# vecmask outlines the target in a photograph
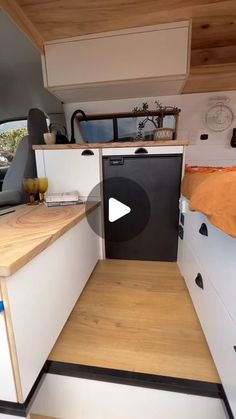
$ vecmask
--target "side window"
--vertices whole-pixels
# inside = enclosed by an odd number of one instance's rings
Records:
[[[21,140],[27,133],[27,119],[23,120],[19,120],[0,123],[0,169],[3,169],[9,167],[14,157],[17,148]]]
[[[167,137],[166,139],[174,139],[176,135],[177,123],[178,115],[181,110],[176,107],[158,105],[158,109],[149,112],[146,108],[147,104],[143,103],[143,108],[136,108],[131,112],[118,113],[85,115],[82,113],[76,117],[77,124],[79,128],[80,138],[83,142],[94,143],[124,141],[153,140],[157,134],[162,135],[160,138]]]

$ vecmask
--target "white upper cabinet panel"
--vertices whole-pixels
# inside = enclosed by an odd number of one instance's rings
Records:
[[[92,37],[88,39],[78,38],[74,41],[63,42],[45,45],[48,81],[49,86],[53,86],[83,83],[105,82],[117,80],[136,79],[155,77],[166,77],[174,75],[185,75],[187,68],[188,26],[169,29],[152,29],[139,32],[118,34],[104,35]]]
[[[113,98],[113,87],[117,92],[117,85],[128,82],[147,81],[152,81],[154,89],[158,80],[178,80],[182,82],[173,85],[174,90],[179,90],[189,71],[189,58],[191,25],[188,21],[172,23],[112,32],[91,35],[47,43],[45,47],[44,76],[45,86],[55,91],[59,87],[63,89],[70,86],[87,88],[82,93],[88,96],[89,88],[97,86],[109,87],[110,98]],[[98,92],[96,88],[90,100],[97,99]],[[136,88],[140,88],[137,83]]]

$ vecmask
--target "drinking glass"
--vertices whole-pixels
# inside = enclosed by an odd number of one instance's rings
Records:
[[[45,200],[45,192],[47,191],[48,187],[48,178],[46,177],[42,178],[38,178],[38,183],[40,198],[40,202],[44,202]]]
[[[38,193],[39,189],[38,180],[37,178],[24,178],[23,181],[23,185],[25,192],[29,193],[29,201],[28,205],[34,205],[38,204],[38,201],[35,201],[35,194]]]

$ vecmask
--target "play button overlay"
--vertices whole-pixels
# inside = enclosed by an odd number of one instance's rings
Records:
[[[86,212],[87,220],[90,226],[96,234],[106,239],[106,242],[122,242],[130,240],[134,238],[138,240],[140,235],[147,225],[150,219],[151,209],[149,198],[144,188],[138,183],[127,177],[118,177],[114,176],[106,179],[102,182],[97,184],[91,191],[86,202]],[[99,199],[101,200],[101,208],[103,224],[102,229],[99,225],[94,215],[94,211],[90,212],[90,201],[95,201]]]
[[[126,215],[131,212],[131,208],[114,198],[109,198],[108,215],[109,222],[114,222],[118,220]]]

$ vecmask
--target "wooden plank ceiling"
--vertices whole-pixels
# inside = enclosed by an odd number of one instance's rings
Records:
[[[124,0],[10,0],[0,0],[4,3],[17,6],[28,20],[32,32],[32,26],[38,34],[38,39],[42,38],[45,41],[107,31],[189,19],[193,20],[191,64],[191,73],[184,92],[192,92],[236,89],[236,0]],[[158,54],[158,45],[154,49]]]

